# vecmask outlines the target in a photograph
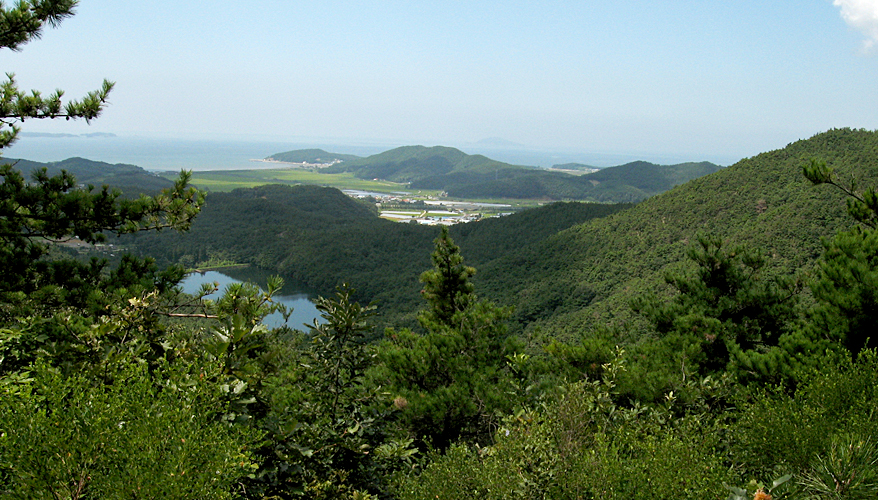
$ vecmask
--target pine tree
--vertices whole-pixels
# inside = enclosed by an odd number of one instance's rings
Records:
[[[860,191],[855,183],[841,184],[833,170],[821,161],[813,160],[803,170],[806,177],[815,185],[826,184],[836,187],[847,195],[848,212],[858,225],[847,231],[841,231],[831,238],[824,241],[825,251],[819,263],[819,273],[810,287],[818,304],[811,314],[813,334],[842,345],[854,356],[864,348],[878,348],[878,334],[875,329],[878,319],[878,193],[873,186]]]
[[[442,226],[440,235],[435,241],[435,249],[431,256],[434,268],[423,272],[420,277],[420,281],[425,285],[421,293],[430,307],[419,314],[419,321],[426,329],[440,325],[452,326],[455,314],[467,309],[475,301],[474,287],[470,279],[476,272],[474,268],[464,265],[460,250],[450,237],[447,226]]]
[[[432,254],[434,268],[423,273],[420,280],[424,283],[423,293],[428,307],[420,313],[419,320],[426,333],[422,336],[409,330],[386,332],[386,341],[379,346],[379,365],[371,371],[373,380],[393,391],[404,410],[399,418],[412,438],[426,440],[441,449],[460,438],[484,442],[489,437],[492,419],[499,413],[511,410],[514,402],[509,396],[511,385],[507,361],[516,352],[517,346],[508,336],[506,325],[510,310],[476,298],[470,278],[476,273],[474,269],[464,265],[459,249],[448,235],[447,228],[443,228]]]
[[[636,299],[631,304],[634,310],[640,313],[651,322],[667,347],[683,356],[683,364],[704,374],[721,372],[731,368],[740,376],[751,378],[776,377],[783,368],[778,362],[776,349],[784,335],[795,327],[799,287],[797,282],[783,279],[771,280],[763,276],[767,261],[759,252],[740,248],[725,248],[721,238],[710,235],[699,235],[696,243],[688,251],[686,256],[698,266],[694,274],[667,275],[665,280],[678,292],[671,301],[665,302],[655,296]]]
[[[189,174],[183,172],[173,188],[153,197],[142,196],[136,199],[123,199],[119,191],[107,187],[79,186],[75,178],[66,171],[50,177],[44,169],[33,172],[29,179],[12,165],[0,165],[0,302],[19,307],[26,296],[46,287],[64,288],[72,279],[94,284],[95,265],[83,267],[71,261],[63,263],[66,273],[55,272],[58,265],[39,260],[48,253],[50,242],[77,238],[88,243],[105,242],[107,233],[122,234],[146,230],[187,229],[203,203],[204,194],[188,186]],[[37,90],[27,92],[20,90],[11,73],[0,91],[0,152],[14,142],[20,129],[17,124],[29,119],[84,119],[88,122],[98,116],[106,104],[114,83],[104,80],[102,87],[79,100],[62,103],[63,92],[59,90],[46,98]],[[55,27],[73,14],[77,0],[22,0],[9,7],[0,4],[0,49],[20,50],[23,45],[40,37],[45,26]]]
[[[7,74],[7,81],[2,84],[0,95],[0,151],[14,142],[20,129],[15,124],[31,118],[44,119],[84,119],[88,122],[98,116],[106,103],[109,94],[113,87],[113,82],[105,80],[100,89],[89,93],[81,100],[62,103],[63,91],[57,90],[48,97],[43,97],[40,91],[25,92],[19,89],[12,74]],[[14,51],[20,50],[21,46],[40,37],[45,26],[56,27],[65,19],[73,15],[78,0],[21,0],[8,8],[0,4],[0,48],[7,48]]]

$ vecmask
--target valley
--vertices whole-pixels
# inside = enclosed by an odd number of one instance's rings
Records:
[[[193,185],[211,192],[227,192],[239,188],[251,188],[267,184],[331,186],[374,204],[387,220],[427,224],[456,223],[503,215],[555,201],[585,201],[605,203],[636,202],[692,178],[707,174],[721,168],[708,162],[662,166],[641,162],[599,169],[579,164],[560,165],[552,170],[506,164],[480,155],[468,155],[454,148],[407,146],[364,158],[316,149],[297,150],[274,154],[261,160],[270,164],[287,163],[283,168],[193,172]],[[169,179],[177,175],[168,171],[164,176]]]
[[[401,453],[418,454],[430,446],[443,451],[419,458],[425,470],[407,478],[405,498],[435,496],[469,472],[482,478],[494,458],[475,458],[466,451],[487,442],[494,453],[520,453],[508,447],[537,446],[555,458],[563,451],[555,441],[532,444],[534,426],[568,426],[558,412],[588,412],[595,425],[574,449],[594,449],[589,436],[600,432],[644,455],[608,457],[607,468],[650,462],[648,476],[623,475],[625,485],[634,477],[643,491],[666,491],[652,482],[656,470],[687,456],[692,467],[660,473],[670,482],[684,475],[703,492],[716,491],[719,483],[744,480],[734,466],[770,477],[779,462],[785,470],[809,470],[812,450],[796,444],[792,455],[763,457],[765,442],[781,449],[785,434],[767,439],[765,433],[800,424],[800,405],[819,415],[809,425],[835,421],[806,436],[820,447],[832,446],[834,430],[870,428],[875,422],[860,409],[834,411],[827,421],[825,384],[850,384],[877,373],[872,356],[869,274],[878,272],[860,256],[870,254],[877,217],[864,201],[851,213],[842,179],[854,175],[865,185],[878,184],[877,132],[838,128],[682,182],[675,169],[637,162],[581,175],[592,187],[625,180],[624,200],[640,185],[670,185],[669,189],[631,204],[540,198],[457,198],[438,188],[410,195],[417,181],[417,160],[405,164],[410,180],[371,180],[354,170],[329,173],[349,160],[313,171],[303,168],[194,173],[191,181],[208,193],[187,232],[137,231],[107,240],[116,270],[106,271],[86,253],[75,264],[54,254],[65,278],[81,284],[44,288],[35,297],[60,297],[85,309],[104,311],[117,294],[137,293],[120,304],[174,317],[162,346],[187,338],[174,349],[183,354],[205,337],[205,353],[256,349],[270,368],[277,354],[303,360],[271,374],[272,382],[258,394],[290,398],[297,419],[313,419],[312,429],[328,430],[333,398],[306,388],[337,354],[364,360],[345,411],[389,411],[387,419],[370,423],[394,435]],[[248,266],[260,276],[228,281],[224,297],[198,304],[176,287],[185,269],[219,266]],[[131,200],[139,183],[166,190],[173,182],[133,167],[73,159],[47,167],[77,169],[90,181],[116,182]],[[299,331],[272,322],[284,303],[319,321]],[[436,226],[406,223],[425,216],[448,217],[443,207],[472,213],[470,222]],[[671,459],[652,462],[644,441],[626,433],[629,425],[664,444]],[[314,301],[292,302],[276,277],[314,294]],[[556,470],[592,482],[591,472],[564,458]],[[845,388],[838,396],[868,402],[873,394]],[[443,163],[419,147],[409,151],[427,155],[427,169]],[[367,391],[391,386],[392,402]],[[283,435],[273,434],[267,447],[286,447]],[[357,483],[392,489],[376,476]],[[296,434],[311,447],[328,439]],[[766,399],[759,391],[770,385],[780,392]],[[316,469],[309,459],[284,459]],[[356,337],[338,345],[340,331]],[[314,411],[299,398],[320,402]],[[566,405],[590,405],[591,410],[568,409]],[[285,488],[272,478],[265,488]],[[62,295],[85,286],[86,294]],[[498,425],[510,434],[490,434]],[[445,301],[458,301],[449,314]],[[715,445],[733,451],[717,455]],[[249,358],[227,357],[228,364]]]
[[[0,100],[0,498],[242,500],[857,500],[878,498],[878,140],[874,96],[878,18],[874,1],[766,2],[515,2],[273,2],[269,5],[23,0],[0,4],[0,46],[7,67]]]

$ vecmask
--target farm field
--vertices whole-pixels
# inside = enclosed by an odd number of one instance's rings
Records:
[[[191,183],[198,188],[214,192],[229,192],[238,188],[251,188],[267,184],[306,185],[326,186],[348,191],[350,196],[372,195],[381,200],[383,210],[397,208],[401,198],[408,200],[435,201],[447,202],[449,206],[462,203],[483,204],[492,204],[497,206],[459,207],[469,212],[490,216],[530,207],[540,206],[544,200],[504,199],[474,199],[444,198],[439,190],[411,190],[407,184],[381,180],[368,180],[357,178],[351,173],[324,173],[305,169],[280,168],[274,169],[221,170],[209,171],[193,171]],[[168,172],[162,176],[173,180],[177,174]],[[414,214],[420,214],[421,210],[416,210]]]
[[[356,178],[353,174],[347,173],[330,174],[313,172],[309,170],[284,168],[280,169],[257,169],[222,171],[193,171],[191,184],[209,191],[227,192],[237,188],[250,188],[267,184],[286,184],[290,185],[303,184],[317,185],[333,187],[340,189],[348,189],[386,193],[405,191],[408,186],[404,184],[385,181],[373,181]],[[164,175],[170,179],[175,178],[176,174],[168,174]],[[424,195],[437,194],[433,192],[423,192]]]

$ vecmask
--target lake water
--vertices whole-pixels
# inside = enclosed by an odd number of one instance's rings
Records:
[[[215,282],[219,284],[219,293],[206,297],[215,300],[224,292],[228,285],[235,283],[250,282],[264,288],[269,274],[258,269],[248,268],[225,269],[221,272],[217,271],[209,271],[202,273],[193,273],[187,276],[181,283],[182,288],[185,293],[194,294],[200,290],[202,284]],[[312,300],[315,295],[299,291],[286,284],[279,294],[272,297],[276,301],[293,309],[287,324],[291,328],[302,330],[307,330],[302,324],[310,324],[316,319],[323,321]],[[264,323],[272,329],[283,325],[283,317],[279,312],[265,317]]]

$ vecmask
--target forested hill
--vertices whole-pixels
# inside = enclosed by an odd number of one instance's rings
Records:
[[[163,264],[178,262],[190,267],[219,262],[251,263],[291,279],[299,285],[329,296],[337,284],[348,283],[357,289],[357,298],[365,302],[379,300],[381,313],[408,316],[421,306],[419,274],[430,267],[430,250],[439,232],[437,228],[414,224],[402,224],[380,219],[371,207],[330,187],[269,185],[250,189],[238,189],[228,193],[210,193],[202,211],[187,234],[145,233],[128,236],[121,241],[143,254],[155,257]],[[529,245],[586,220],[611,214],[631,206],[571,202],[553,204],[504,217],[453,226],[451,233],[464,250],[469,265],[482,266],[523,246]]]
[[[302,149],[279,153],[275,153],[265,159],[281,162],[298,163],[311,163],[315,164],[322,163],[330,163],[338,161],[350,161],[359,159],[361,157],[353,155],[327,152],[321,149]]]
[[[614,167],[606,168],[584,175],[584,179],[594,184],[595,197],[601,198],[608,197],[620,198],[625,196],[639,200],[664,192],[675,186],[696,178],[716,172],[723,167],[709,162],[691,162],[672,165],[659,165],[643,161],[638,161]]]
[[[469,155],[455,148],[439,146],[430,147],[418,146],[404,146],[371,156],[331,167],[330,172],[349,171],[361,178],[376,178],[405,183],[413,183],[413,187],[421,187],[419,183],[425,180],[454,173],[466,172],[473,174],[492,174],[507,170],[532,170],[533,167],[517,166],[493,160],[481,155]]]
[[[452,233],[468,263],[479,269],[475,282],[481,296],[516,307],[512,330],[541,331],[571,337],[597,326],[617,326],[636,319],[628,304],[629,299],[664,287],[665,273],[692,267],[683,255],[701,232],[722,236],[729,247],[739,244],[764,251],[770,258],[770,273],[788,275],[809,270],[822,251],[820,239],[850,225],[842,193],[827,186],[814,187],[802,176],[802,167],[812,158],[823,158],[844,177],[854,174],[867,184],[878,179],[878,133],[843,129],[828,132],[752,158],[678,186],[626,210],[598,205],[561,203],[499,219],[454,227]],[[344,280],[359,288],[361,300],[380,299],[384,310],[410,311],[419,304],[417,275],[429,266],[429,250],[437,229],[380,220],[369,208],[330,188],[269,186],[212,194],[189,235],[140,235],[137,243],[146,253],[192,265],[211,258],[227,256],[231,260],[255,263],[325,292]]]
[[[845,129],[833,130],[739,162],[710,175],[689,182],[639,204],[632,209],[568,229],[548,239],[491,262],[480,271],[488,295],[517,306],[517,320],[522,328],[548,331],[573,337],[596,326],[617,326],[635,319],[628,304],[629,299],[664,286],[664,275],[669,271],[693,268],[684,255],[699,233],[710,233],[721,236],[729,247],[739,244],[762,251],[769,257],[772,274],[807,273],[822,252],[821,239],[851,225],[843,193],[829,186],[813,186],[803,176],[802,169],[812,158],[823,159],[844,179],[853,176],[863,185],[878,185],[878,133]]]
[[[640,162],[609,168],[588,176],[574,176],[566,173],[504,163],[479,155],[469,155],[453,148],[441,147],[406,146],[361,159],[340,163],[324,170],[328,172],[350,172],[360,178],[369,179],[375,178],[407,183],[414,189],[436,189],[446,191],[449,196],[472,199],[485,198],[539,199],[554,200],[581,200],[605,202],[635,202],[664,191],[681,182],[715,171],[721,167],[705,162],[663,166]]]
[[[124,191],[155,193],[163,189],[173,187],[173,182],[165,178],[149,172],[138,166],[126,164],[112,164],[75,157],[61,161],[44,163],[26,160],[8,159],[1,159],[5,163],[14,163],[18,169],[27,174],[37,169],[46,168],[49,175],[57,175],[62,169],[74,175],[77,181],[82,184],[91,184],[97,187],[105,184],[120,188]]]

